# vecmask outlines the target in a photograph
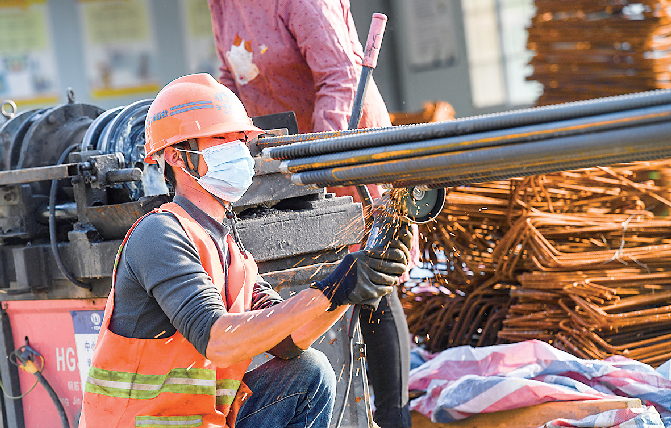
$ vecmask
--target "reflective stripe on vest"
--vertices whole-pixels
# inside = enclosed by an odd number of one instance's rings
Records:
[[[164,375],[151,375],[112,371],[91,367],[84,391],[112,397],[140,399],[152,399],[165,392],[175,393],[216,395],[216,405],[231,405],[240,385],[240,380],[228,379],[215,379],[216,374],[215,370],[190,368],[192,369],[176,368]]]
[[[178,427],[183,428],[198,427],[203,425],[203,421],[202,416],[196,415],[191,416],[171,416],[167,417],[151,416],[137,416],[135,419],[135,427],[152,428],[171,428]]]
[[[239,388],[241,382],[240,380],[226,379],[219,379],[216,383],[216,405],[231,405],[236,395]]]

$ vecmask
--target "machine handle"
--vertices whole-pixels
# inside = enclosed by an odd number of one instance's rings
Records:
[[[376,65],[384,31],[386,26],[387,16],[381,13],[374,13],[372,19],[364,53],[363,66],[348,125],[348,130],[357,129],[362,115],[363,105],[367,88],[372,72]],[[366,186],[360,185],[355,187],[364,207],[368,207],[372,206],[372,198]]]
[[[106,178],[108,182],[117,183],[135,181],[140,181],[142,178],[142,171],[138,168],[122,168],[124,169],[106,171]]]
[[[376,67],[378,55],[381,47],[382,38],[385,30],[387,20],[387,16],[381,13],[373,13],[372,18],[364,53],[363,65],[372,69]]]

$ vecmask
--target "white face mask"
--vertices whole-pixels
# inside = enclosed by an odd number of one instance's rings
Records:
[[[246,190],[251,186],[254,173],[254,161],[246,144],[239,140],[209,147],[201,151],[182,150],[192,153],[202,154],[208,169],[206,174],[196,180],[204,189],[216,197],[229,202],[235,202],[240,199]]]

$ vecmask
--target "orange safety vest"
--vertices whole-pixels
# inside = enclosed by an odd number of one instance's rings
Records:
[[[129,230],[117,254],[112,279],[112,288],[107,300],[104,316],[84,391],[80,428],[146,427],[172,428],[207,427],[234,427],[237,410],[251,392],[241,381],[251,361],[247,360],[226,368],[217,368],[178,332],[168,338],[142,339],[122,337],[111,332],[108,328],[114,305],[114,280],[122,248],[139,220]],[[231,261],[228,270],[227,294],[225,290],[225,277],[216,246],[206,231],[177,204],[172,202],[163,205],[153,212],[170,212],[176,216],[189,238],[196,246],[202,265],[220,292],[229,312],[240,313],[250,309],[252,293],[258,270],[255,262],[249,253],[242,254],[230,235],[226,236]]]

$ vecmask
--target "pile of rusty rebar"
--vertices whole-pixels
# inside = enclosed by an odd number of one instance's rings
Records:
[[[668,342],[671,337],[671,220],[667,216],[671,203],[670,161],[657,161],[558,173],[448,189],[448,200],[437,221],[421,226],[424,261],[432,265],[435,277],[427,279],[435,287],[429,292],[420,288],[406,289],[403,301],[410,329],[427,349],[435,352],[449,347],[463,345],[480,346],[531,339],[543,340],[583,358],[601,358],[620,353],[655,366],[671,358]]]
[[[535,0],[536,13],[528,30],[527,47],[535,53],[530,63],[535,71],[527,80],[535,80],[543,84],[544,92],[536,104],[545,105],[671,87],[671,53],[671,21],[668,0],[639,0],[635,2],[604,0]]]

